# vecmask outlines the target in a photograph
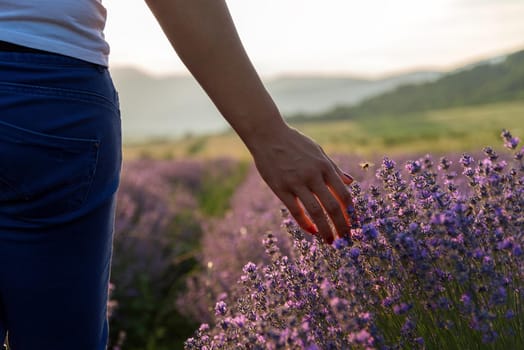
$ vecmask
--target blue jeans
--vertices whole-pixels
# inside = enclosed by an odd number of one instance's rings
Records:
[[[72,58],[53,54],[39,53],[0,52],[0,347],[7,333],[12,350],[102,350],[107,347],[108,325],[106,314],[107,296],[111,262],[116,193],[119,183],[121,164],[121,124],[117,93],[106,68]]]

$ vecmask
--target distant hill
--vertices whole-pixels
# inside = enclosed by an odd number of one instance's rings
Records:
[[[266,81],[265,84],[281,110],[286,115],[301,113],[309,113],[320,112],[339,105],[354,105],[370,97],[378,95],[391,90],[401,85],[434,81],[443,74],[438,72],[425,72],[421,71],[397,75],[379,79],[365,79],[353,77],[293,76],[285,76]]]
[[[164,78],[156,78],[134,69],[119,68],[110,70],[120,96],[122,115],[124,141],[143,140],[153,138],[169,138],[181,136],[185,134],[199,134],[220,131],[226,129],[227,125],[207,96],[191,76],[172,76]],[[443,73],[433,72],[415,72],[381,79],[371,80],[349,77],[295,76],[285,76],[265,81],[265,85],[272,95],[283,114],[288,115],[319,113],[339,105],[353,105],[365,99],[391,90],[403,84],[434,81]]]
[[[388,92],[365,100],[359,104],[335,108],[327,112],[312,116],[323,120],[332,119],[336,120],[349,118],[366,117],[377,115],[398,115],[404,113],[418,112],[436,109],[484,104],[502,101],[524,99],[524,50],[503,57],[499,57],[467,66],[449,73],[432,82],[402,85]],[[305,116],[299,116],[293,120],[302,120]]]
[[[166,78],[156,78],[134,69],[112,69],[111,73],[116,87],[119,93],[122,118],[122,131],[124,142],[142,141],[157,138],[173,138],[182,136],[186,134],[198,134],[215,132],[226,128],[227,124],[219,115],[214,106],[193,78],[186,76],[174,76]]]

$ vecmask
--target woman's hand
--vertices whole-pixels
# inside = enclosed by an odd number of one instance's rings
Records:
[[[345,209],[351,202],[350,194],[344,184],[352,182],[329,158],[317,144],[285,123],[271,97],[265,88],[243,47],[226,4],[225,0],[146,0],[176,52],[225,118],[248,147],[263,178],[274,192],[285,204],[300,226],[312,233],[320,232],[324,240],[331,243],[336,235],[345,237],[349,232],[349,224]],[[329,223],[331,219],[337,233],[332,232]]]
[[[285,126],[265,133],[255,141],[251,140],[249,147],[261,176],[277,196],[281,199],[297,222],[302,228],[313,234],[319,233],[325,242],[332,243],[336,236],[345,237],[349,236],[350,223],[345,209],[352,204],[352,198],[346,186],[353,181],[351,177],[340,170],[336,164],[327,156],[319,145],[295,129]],[[333,232],[329,220],[333,223],[336,232]]]

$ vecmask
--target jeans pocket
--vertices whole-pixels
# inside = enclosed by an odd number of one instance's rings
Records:
[[[14,218],[30,221],[41,221],[48,218],[60,216],[75,210],[82,206],[86,200],[96,170],[99,148],[99,140],[64,137],[33,131],[0,121],[0,213],[6,214]]]

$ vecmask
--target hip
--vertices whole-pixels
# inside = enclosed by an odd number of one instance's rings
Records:
[[[118,186],[121,164],[121,124],[118,97],[109,72],[106,67],[65,56],[42,52],[22,52],[0,51],[0,150],[0,222],[4,227],[28,229],[32,227],[39,228],[43,225],[65,222],[81,215],[111,199]]]

